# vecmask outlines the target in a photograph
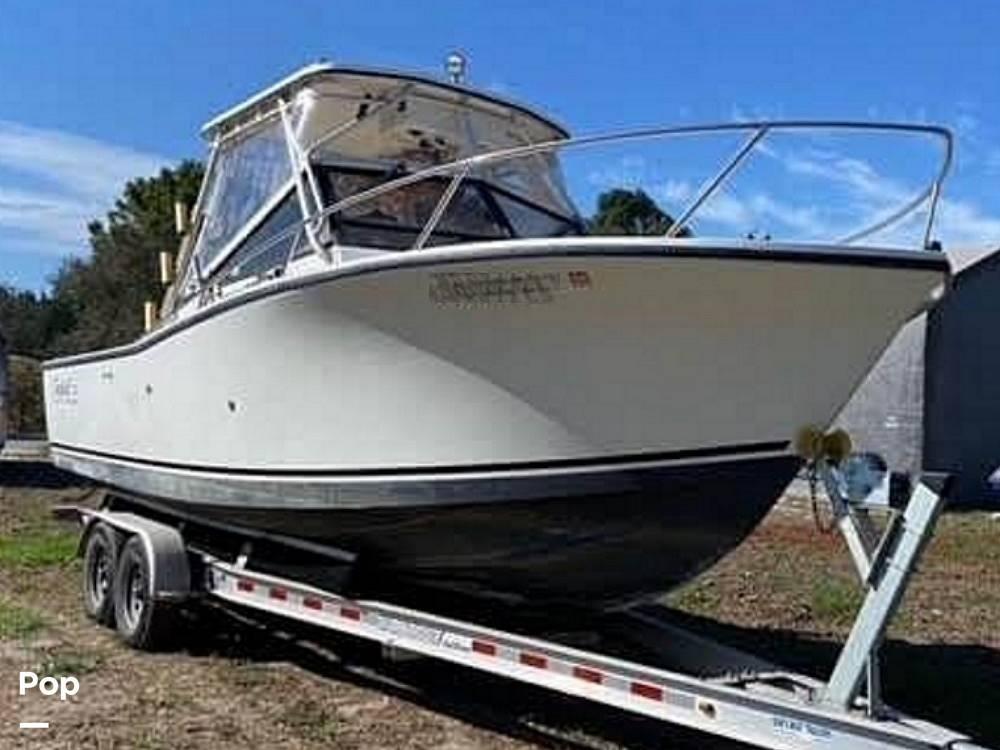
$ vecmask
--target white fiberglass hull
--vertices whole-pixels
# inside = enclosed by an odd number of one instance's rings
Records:
[[[791,439],[802,425],[826,425],[900,325],[926,302],[943,277],[940,267],[909,268],[838,262],[802,253],[802,261],[762,251],[749,255],[605,251],[491,256],[438,253],[438,262],[397,256],[398,262],[314,280],[222,310],[117,355],[50,363],[45,372],[50,440],[56,445],[178,465],[261,470],[337,470],[513,464],[553,459],[585,459]]]
[[[730,537],[710,539],[703,553],[685,557],[686,570],[694,572],[738,541],[773,501],[796,467],[789,445],[802,426],[828,424],[902,323],[927,303],[947,272],[940,256],[787,250],[666,249],[647,240],[566,240],[403,254],[307,279],[285,278],[270,291],[222,302],[121,351],[49,363],[45,372],[48,427],[56,463],[134,493],[188,506],[232,509],[229,521],[297,511],[325,513],[525,501],[533,498],[620,497],[620,477],[642,470],[658,471],[654,494],[682,480],[687,504],[705,501],[698,493],[733,492],[746,478],[715,486],[691,467],[758,462],[769,477],[742,511],[705,504],[702,527],[732,525]],[[295,520],[284,519],[281,531],[296,534]],[[322,534],[336,537],[336,520]]]

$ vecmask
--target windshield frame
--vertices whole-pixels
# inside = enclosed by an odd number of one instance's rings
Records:
[[[277,197],[286,193],[289,185],[295,184],[297,166],[288,149],[287,138],[280,111],[264,116],[250,128],[231,135],[215,144],[210,161],[210,169],[205,177],[197,206],[197,235],[193,244],[192,253],[199,278],[203,280],[214,272],[272,208]],[[240,183],[247,182],[248,176],[240,172],[248,168],[252,171],[262,168],[273,170],[279,179],[270,189],[256,200],[256,207],[233,226],[222,242],[210,244],[206,234],[219,218],[219,207],[224,204],[231,190],[227,184],[235,179]],[[252,149],[258,147],[273,150],[269,155],[265,149],[255,158],[252,150],[246,150],[241,155],[240,149]],[[254,176],[249,182],[258,182]]]
[[[582,234],[584,225],[577,217],[570,219],[482,178],[470,177],[463,181],[461,189],[474,191],[496,226],[503,229],[504,235],[480,234],[436,227],[430,239],[446,239],[452,242],[478,242],[525,238],[517,231],[514,223],[501,206],[496,196],[514,202],[555,222],[563,225],[565,231],[550,235],[554,237]],[[354,161],[348,164],[325,163],[312,165],[318,177],[323,205],[327,208],[349,197],[336,195],[330,175],[345,174],[382,179],[374,187],[394,180],[406,174],[379,166],[367,166]],[[420,224],[400,224],[384,223],[363,218],[346,216],[344,211],[328,215],[330,231],[336,245],[352,246],[356,243],[342,241],[343,234],[339,227],[354,227],[375,231],[384,231],[409,237],[411,242],[405,246],[377,247],[388,250],[404,251],[412,248],[415,241],[427,225],[427,220]],[[443,197],[451,181],[444,176],[431,177],[425,181],[440,186]],[[435,246],[451,243],[430,242]]]

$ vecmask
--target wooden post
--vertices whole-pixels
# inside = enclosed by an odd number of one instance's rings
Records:
[[[152,301],[146,301],[144,304],[144,330],[147,332],[151,331],[154,327],[157,319],[157,310],[156,303]]]

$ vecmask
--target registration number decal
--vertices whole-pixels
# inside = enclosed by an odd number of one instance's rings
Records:
[[[441,306],[546,304],[554,303],[558,295],[569,292],[591,290],[592,280],[589,271],[570,271],[566,272],[487,272],[477,273],[463,272],[430,274],[429,297],[432,302]]]

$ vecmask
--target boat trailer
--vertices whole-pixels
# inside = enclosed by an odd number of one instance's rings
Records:
[[[203,596],[382,644],[385,653],[430,657],[715,735],[766,748],[789,750],[810,748],[984,750],[962,734],[898,713],[881,702],[878,650],[943,507],[947,477],[927,474],[920,478],[902,509],[894,509],[880,532],[863,504],[851,497],[835,464],[822,460],[816,464],[831,504],[834,520],[844,537],[867,595],[827,682],[792,672],[678,626],[659,620],[641,608],[621,614],[622,635],[637,641],[670,664],[670,669],[640,664],[548,640],[515,634],[379,601],[353,600],[294,579],[255,570],[252,543],[245,543],[236,558],[227,560],[185,542],[183,529],[141,514],[63,506],[56,513],[82,523],[81,550],[85,550],[85,599],[94,618],[110,625],[112,618],[125,641],[136,648],[154,648],[171,627],[177,605],[190,597]],[[114,576],[92,559],[102,548],[113,553]],[[114,599],[115,618],[109,616],[108,599],[100,600],[101,594]]]

